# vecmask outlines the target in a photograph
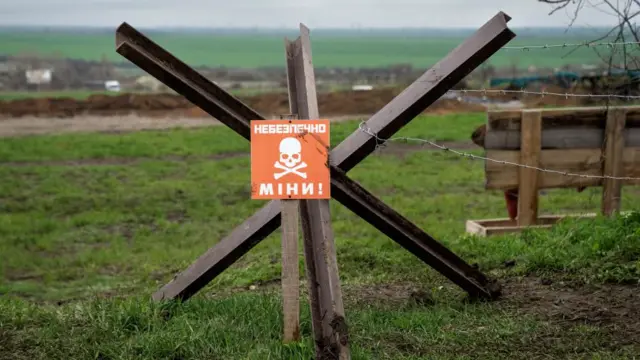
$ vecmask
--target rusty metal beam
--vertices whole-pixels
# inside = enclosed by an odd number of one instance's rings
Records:
[[[331,193],[332,197],[424,262],[466,291],[473,298],[496,299],[500,294],[499,284],[493,282],[486,278],[484,274],[470,265],[421,229],[387,205],[347,176],[345,172],[335,167],[331,167]]]
[[[227,126],[246,139],[250,141],[250,120],[262,120],[261,115],[209,80],[125,22],[116,29],[116,52],[129,60],[148,73]]]
[[[336,167],[331,167],[331,187],[332,197],[427,264],[432,267],[474,297],[492,299],[499,295],[499,289],[486,278],[481,272],[474,268],[400,214],[374,196]],[[183,300],[188,299],[279,227],[281,221],[280,202],[276,200],[269,203],[235,229],[230,234],[208,250],[191,265],[153,295],[154,300],[179,298]]]
[[[499,12],[459,46],[452,50],[448,55],[427,71],[367,121],[365,125],[381,139],[387,139],[397,132],[410,121],[421,113],[492,55],[516,36],[506,25],[511,18],[503,12]],[[354,132],[331,152],[331,159],[338,167],[346,172],[350,170],[376,149],[377,140],[363,132]]]
[[[347,328],[339,276],[333,229],[331,223],[331,216],[329,200],[301,200],[300,205],[300,216],[303,233],[307,281],[309,289],[316,358],[321,359],[327,350],[340,359],[350,359]],[[311,120],[320,118],[317,100],[315,78],[312,60],[309,29],[300,23],[300,36],[294,41],[285,41],[290,112],[297,114],[298,118]]]
[[[383,139],[391,136],[445,92],[491,55],[515,36],[506,26],[509,17],[503,13],[499,13],[472,36],[448,55],[445,59],[429,70],[367,122],[367,126]],[[249,120],[263,118],[238,100],[225,92],[124,23],[117,31],[117,51],[176,91],[189,94],[187,98],[246,138],[250,138],[248,128]],[[273,231],[280,225],[280,203],[273,200],[201,257],[186,270],[154,295],[154,299],[173,298],[187,299]],[[357,204],[366,203],[370,200],[345,195],[341,197],[344,205],[387,234],[400,244],[440,271],[454,282],[473,295],[490,296],[491,291],[487,290],[483,277],[476,279],[463,260],[441,251],[444,247],[427,235],[405,241],[400,239],[399,233],[380,228],[391,229],[391,225],[384,226],[376,223],[385,220],[380,214],[381,210],[388,212],[393,210],[381,202],[377,203],[378,216],[373,208],[369,215],[362,215],[361,211],[367,208]],[[375,139],[358,130],[331,152],[332,174],[338,174],[340,170],[348,171],[375,149]],[[332,178],[332,191],[354,187]],[[459,267],[460,261],[466,265],[459,271],[446,271],[447,266]],[[472,274],[461,281],[459,274]],[[432,255],[425,250],[431,247]],[[433,261],[443,264],[434,266]],[[440,261],[434,254],[440,254]]]
[[[279,228],[281,224],[281,205],[278,199],[270,202],[246,220],[229,234],[199,257],[186,269],[175,276],[173,280],[154,293],[152,299],[158,301],[168,299],[176,299],[187,300],[240,258],[261,241]]]

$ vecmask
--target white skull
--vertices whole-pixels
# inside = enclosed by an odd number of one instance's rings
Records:
[[[300,141],[296,138],[292,137],[282,139],[279,146],[280,158],[280,162],[286,166],[292,168],[301,162],[301,145]]]

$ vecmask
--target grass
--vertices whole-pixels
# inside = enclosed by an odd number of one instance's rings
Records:
[[[5,138],[0,144],[0,161],[9,162],[86,160],[101,160],[113,158],[154,158],[202,156],[231,154],[241,152],[248,153],[250,148],[248,142],[238,135],[225,128],[211,127],[198,129],[184,129],[176,128],[164,131],[147,131],[121,134],[117,136],[110,134],[64,134],[52,136],[32,136],[17,138]],[[446,140],[467,140],[474,129],[485,120],[485,115],[480,113],[458,113],[444,117],[424,116],[418,118],[407,128],[396,135]],[[334,147],[358,127],[359,121],[348,121],[332,125],[331,142]],[[443,126],[454,122],[456,126]]]
[[[113,92],[84,90],[71,90],[67,91],[61,90],[59,91],[4,91],[0,92],[0,101],[7,101],[30,98],[62,98],[85,99],[92,95],[110,95],[114,94]]]
[[[22,99],[39,98],[70,98],[80,100],[86,99],[92,95],[108,95],[113,96],[131,93],[135,94],[138,93],[134,91],[120,92],[118,93],[106,91],[92,90],[59,90],[55,91],[0,91],[0,101],[9,101]],[[281,89],[256,89],[249,88],[245,89],[233,89],[228,91],[237,96],[250,96],[265,93],[272,93],[282,91]]]
[[[12,347],[25,350],[14,353],[13,359],[31,358],[45,355],[49,358],[152,359],[313,359],[313,345],[308,341],[283,346],[278,335],[282,321],[280,300],[274,295],[243,294],[225,300],[215,301],[194,300],[170,312],[171,318],[167,321],[166,310],[143,301],[98,301],[78,307],[64,306],[56,312],[44,310],[40,307],[4,302],[0,307],[0,322],[8,318],[9,326],[2,331],[9,333],[8,342]],[[541,338],[559,333],[563,329],[540,322],[529,316],[516,317],[498,310],[491,306],[465,305],[438,305],[427,310],[415,305],[408,304],[401,307],[379,306],[375,308],[357,307],[349,310],[353,359],[428,359],[521,358],[528,355],[562,358],[575,347],[583,346],[582,352],[597,355],[600,349],[607,346],[607,337],[596,329],[588,327],[577,327],[563,334],[563,339],[573,342],[549,349],[535,348],[543,342]],[[306,335],[311,332],[307,306],[302,306],[302,330]],[[526,351],[514,351],[505,356],[499,356],[515,342],[521,341],[520,346]],[[627,349],[612,351],[614,355],[632,355]]]
[[[313,355],[307,306],[302,307],[302,343],[281,345],[281,300],[278,294],[280,244],[277,233],[264,240],[189,302],[168,306],[149,303],[148,296],[264,203],[250,200],[248,143],[224,127],[193,130],[149,131],[126,134],[78,134],[4,139],[0,148],[0,250],[0,359],[308,359]],[[565,358],[621,358],[638,352],[639,348],[624,343],[604,325],[550,321],[542,314],[497,304],[463,304],[461,291],[339,204],[332,202],[332,215],[354,359]],[[481,269],[504,280],[530,275],[591,283],[633,283],[640,279],[640,215],[566,223],[551,230],[483,239],[463,235],[465,219],[506,216],[502,196],[483,190],[482,164],[447,153],[423,150],[399,154],[382,149],[349,173],[352,177],[467,260],[478,263]],[[423,116],[402,130],[402,135],[443,140],[466,140],[474,127],[484,122],[484,114],[458,114],[443,116]],[[581,194],[568,190],[553,191],[541,197],[541,208],[546,212],[597,211],[600,189],[589,189]],[[357,121],[332,125],[333,145],[357,128]],[[406,296],[414,288],[432,295],[436,305],[421,306]],[[623,205],[632,211],[640,193],[625,187]],[[516,266],[505,269],[503,263],[514,259]],[[245,290],[251,285],[258,285],[255,291]]]
[[[319,34],[312,35],[314,65],[318,67],[373,67],[397,64],[410,64],[417,67],[432,66],[466,38],[460,37],[415,36],[391,35],[360,36],[351,34],[340,35]],[[154,33],[149,35],[153,40],[190,65],[195,66],[203,65],[248,68],[283,66],[283,35],[260,34],[182,34]],[[79,33],[75,34],[62,32],[0,32],[0,41],[3,53],[15,55],[25,53],[47,55],[56,54],[62,57],[95,60],[123,61],[122,57],[114,51],[114,33]],[[530,66],[547,67],[559,67],[566,64],[601,63],[596,53],[589,49],[582,48],[570,53],[567,49],[555,48],[542,51],[499,51],[489,62],[498,67],[517,65],[523,69]],[[545,37],[525,35],[511,41],[512,46],[570,43],[580,43],[590,39],[572,36]]]

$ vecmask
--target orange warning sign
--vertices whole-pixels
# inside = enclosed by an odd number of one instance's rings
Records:
[[[328,165],[328,156],[330,139],[329,120],[258,120],[251,122],[251,167],[252,199],[330,199],[330,171]]]

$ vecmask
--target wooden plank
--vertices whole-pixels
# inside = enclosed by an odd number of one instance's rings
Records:
[[[608,112],[606,131],[604,157],[604,167],[603,174],[607,176],[618,177],[622,176],[623,172],[623,160],[624,142],[623,131],[625,127],[626,114],[624,109],[616,109]],[[603,180],[603,188],[602,213],[608,217],[620,211],[622,182],[621,180],[607,178]]]
[[[281,279],[283,306],[283,342],[288,343],[300,340],[300,321],[299,278],[298,243],[299,232],[298,228],[299,216],[299,201],[295,200],[282,200],[281,222],[282,234],[282,260]]]
[[[539,174],[538,170],[529,168],[521,167],[519,170],[518,213],[517,220],[519,226],[528,226],[536,223],[538,212],[538,180]],[[541,123],[542,115],[540,111],[522,111],[522,139],[520,155],[520,164],[535,167],[539,167],[539,162],[541,147]]]
[[[517,233],[521,232],[526,229],[549,229],[554,225],[530,225],[526,226],[516,226],[494,227],[488,227],[484,229],[486,237],[497,235],[502,235],[512,233]]]
[[[542,134],[541,145],[542,149],[579,149],[594,148],[601,149],[604,141],[605,130],[593,128],[568,128],[564,129],[548,129],[542,130]],[[516,150],[520,149],[520,130],[490,130],[486,132],[484,142],[484,148],[488,150]],[[640,128],[633,128],[623,130],[624,143],[626,147],[640,147]]]
[[[542,150],[540,154],[540,168],[561,172],[567,172],[592,176],[603,176],[602,157],[602,151],[597,149],[572,149],[570,150]],[[512,151],[492,150],[486,152],[486,157],[496,161],[485,161],[485,189],[496,189],[503,190],[518,188],[518,167],[502,162],[519,163],[520,159],[520,151]],[[589,178],[573,176],[567,176],[560,173],[543,172],[539,173],[539,189],[548,188],[573,188],[583,186],[597,186],[602,185],[602,178]],[[622,177],[640,178],[640,147],[624,148],[623,153]],[[625,180],[621,182],[626,185],[640,185],[640,180]]]
[[[299,201],[295,200],[281,200],[282,207],[281,216],[282,240],[282,256],[281,279],[283,306],[283,342],[288,343],[300,340],[300,303],[299,296],[300,292],[299,273],[298,245],[299,231]],[[279,119],[295,119],[298,117],[294,114],[281,115]]]
[[[476,221],[472,220],[467,220],[465,225],[467,233],[477,235],[482,237],[486,236],[486,228],[480,224]]]
[[[552,128],[571,128],[580,127],[604,129],[606,126],[607,111],[614,109],[624,109],[627,113],[627,128],[633,128],[640,127],[640,106],[609,107],[603,106],[596,107],[582,107],[568,108],[546,109],[534,109],[542,111],[542,129],[545,130]],[[501,110],[487,112],[489,130],[520,130],[520,110]]]
[[[348,332],[339,278],[336,252],[330,212],[329,200],[301,200],[300,205],[300,217],[302,225],[310,299],[316,358],[321,359],[328,353],[336,354],[335,358],[343,360],[350,359]],[[296,41],[286,43],[287,72],[290,112],[298,115],[299,119],[316,119],[320,117],[317,101],[315,77],[313,68],[309,29],[300,23],[300,35]]]
[[[499,235],[511,233],[517,233],[527,229],[548,229],[550,228],[561,220],[568,218],[592,218],[597,215],[594,213],[587,213],[583,214],[549,215],[540,215],[534,225],[526,226],[518,226],[516,221],[506,218],[475,220],[467,220],[466,225],[466,229],[467,233],[483,237],[489,237],[495,235]]]

